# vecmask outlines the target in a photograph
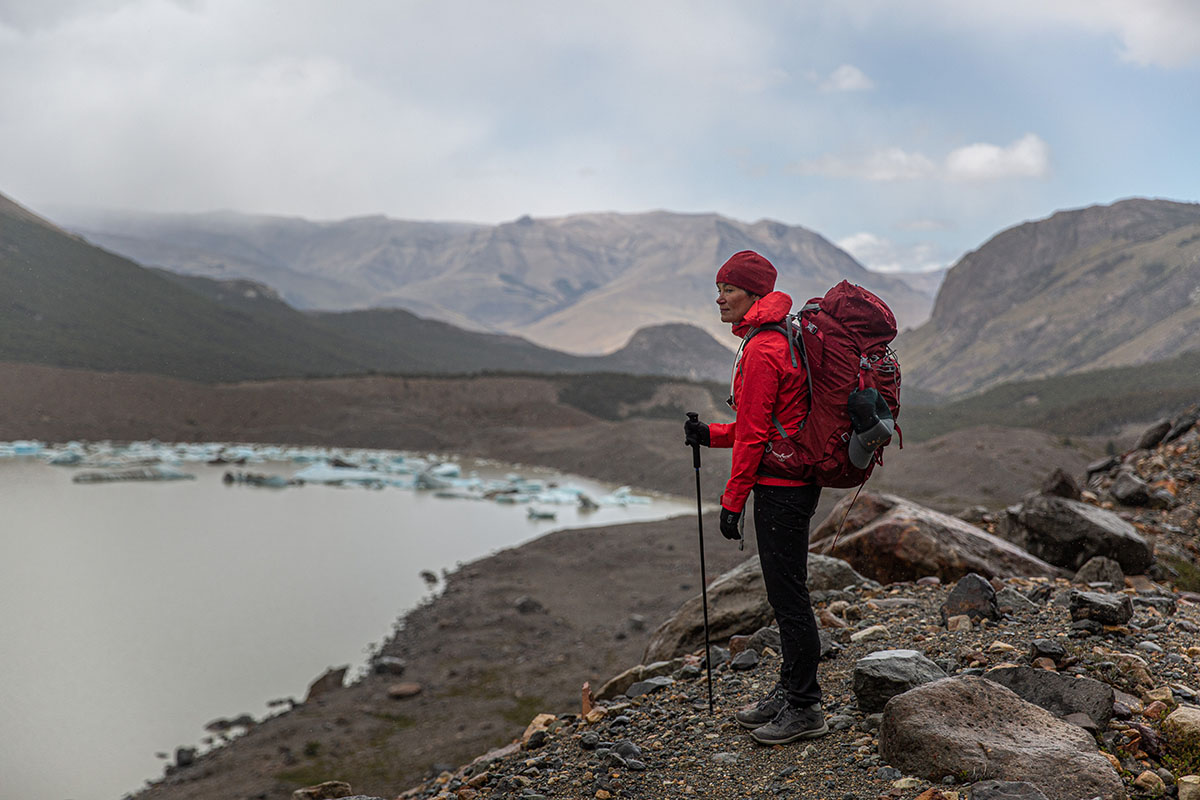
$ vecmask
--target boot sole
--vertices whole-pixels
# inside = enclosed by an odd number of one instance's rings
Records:
[[[751,736],[756,742],[766,745],[779,745],[786,744],[803,739],[814,738],[825,735],[829,729],[827,723],[823,723],[820,728],[807,730],[786,737],[774,738],[761,737],[757,735],[757,729],[751,732]]]

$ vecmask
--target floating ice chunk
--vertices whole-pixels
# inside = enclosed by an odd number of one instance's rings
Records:
[[[448,478],[454,478],[461,476],[461,469],[459,465],[451,462],[446,462],[431,468],[429,472],[437,477]]]
[[[133,468],[100,471],[84,472],[73,476],[73,482],[80,483],[92,483],[138,481],[161,481],[192,480],[196,477],[175,467],[163,465],[153,465]]]
[[[376,471],[350,467],[337,467],[324,463],[318,463],[301,470],[294,475],[294,479],[308,483],[335,485],[353,484],[367,486],[405,486],[410,485],[408,481]]]

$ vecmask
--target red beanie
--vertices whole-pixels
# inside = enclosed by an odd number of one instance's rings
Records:
[[[754,295],[765,296],[773,291],[777,275],[776,269],[766,258],[751,250],[743,250],[731,256],[718,271],[715,282],[728,284],[742,289]]]

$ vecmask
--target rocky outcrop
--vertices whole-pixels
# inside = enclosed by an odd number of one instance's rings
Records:
[[[1153,549],[1133,526],[1110,511],[1083,502],[1045,495],[1030,495],[1021,503],[1008,509],[1000,529],[1001,534],[1009,541],[1048,563],[1075,571],[1094,556],[1105,556],[1118,562],[1125,574],[1143,574],[1153,562]]]
[[[1125,794],[1120,777],[1087,732],[1061,720],[999,684],[983,678],[969,676],[943,679],[922,685],[891,700],[885,708],[879,735],[881,756],[900,770],[936,782],[945,777],[1023,781],[1033,784],[1051,800],[1075,800],[1098,797],[1108,800],[1124,800]]]
[[[846,515],[853,496],[848,495],[834,507],[824,522],[812,532],[810,550],[842,558],[864,575],[882,583],[914,580],[927,576],[936,576],[944,581],[953,581],[973,571],[984,576],[1057,576],[1060,570],[1016,546],[955,517],[929,509],[896,496],[863,491]],[[846,524],[834,547],[834,537],[843,516]]]

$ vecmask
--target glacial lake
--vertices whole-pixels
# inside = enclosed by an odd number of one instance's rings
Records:
[[[49,465],[45,455],[0,457],[0,642],[0,796],[58,800],[117,800],[158,777],[177,746],[203,747],[206,723],[247,713],[258,720],[274,712],[268,702],[289,697],[302,700],[310,682],[331,666],[351,665],[354,675],[401,616],[435,591],[420,573],[444,571],[556,529],[650,520],[695,511],[687,501],[613,494],[614,488],[585,479],[499,465],[459,462],[459,483],[502,481],[509,472],[560,490],[548,503],[453,498],[402,487],[411,475],[371,488],[311,484],[275,489],[222,482],[223,475],[240,471],[289,478],[304,469],[329,472],[327,467],[281,459],[233,466],[183,460],[172,467],[194,477],[190,480],[80,483],[72,479],[93,467]],[[588,512],[561,497],[564,486],[603,503]],[[479,494],[476,490],[452,489],[441,494]],[[530,507],[555,519],[532,519]]]

